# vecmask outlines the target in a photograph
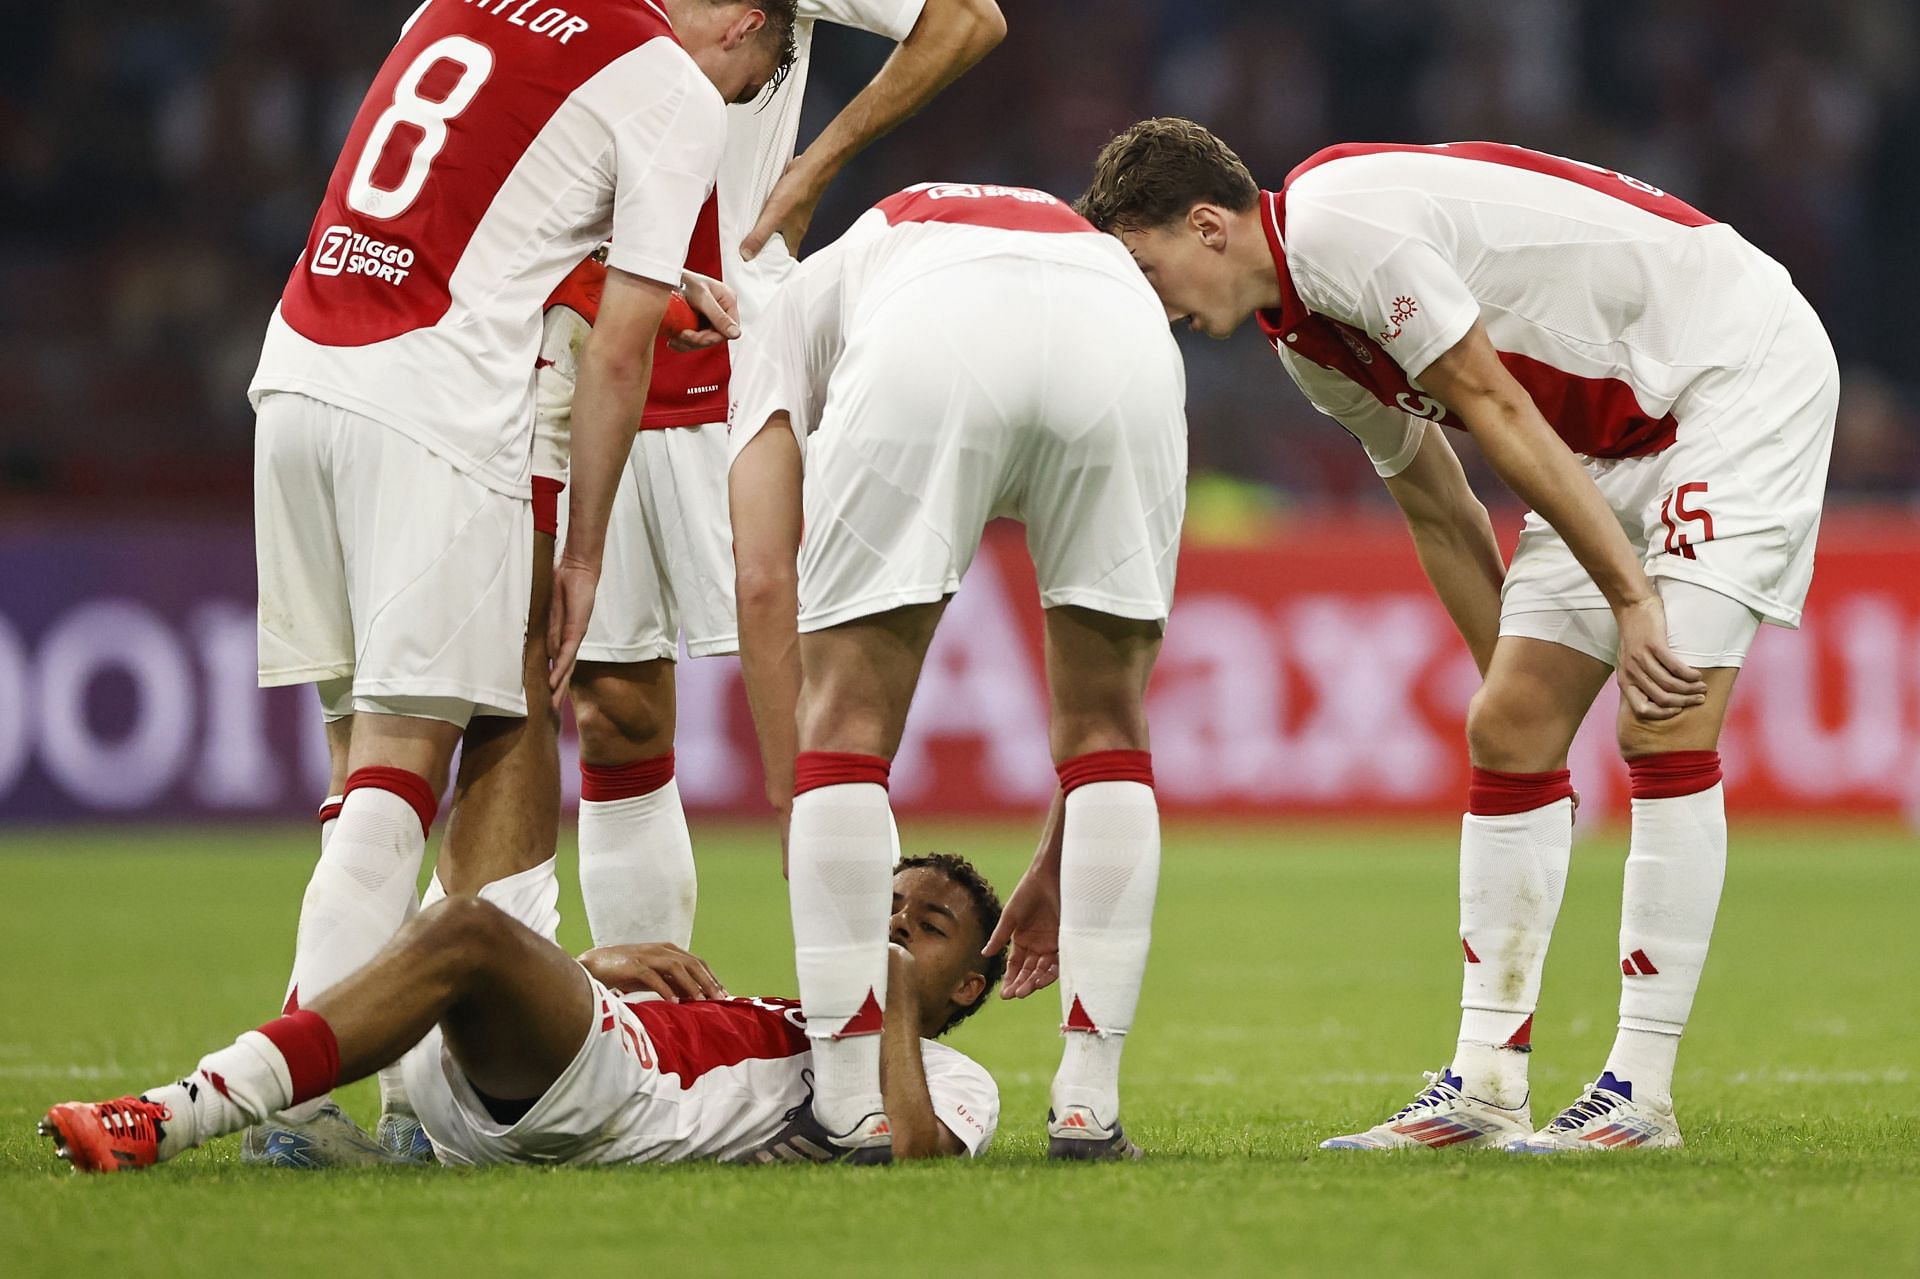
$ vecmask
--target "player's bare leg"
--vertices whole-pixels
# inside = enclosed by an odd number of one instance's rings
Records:
[[[1682,1145],[1672,1100],[1672,1082],[1678,1049],[1704,965],[1725,874],[1728,835],[1717,745],[1739,668],[1719,667],[1701,671],[1708,690],[1705,702],[1659,722],[1639,718],[1622,704],[1617,721],[1618,742],[1632,778],[1632,825],[1623,896],[1619,946],[1622,986],[1617,1037],[1601,1074],[1578,1101],[1515,1149],[1531,1154]]]
[[[1510,635],[1499,638],[1485,681],[1468,709],[1467,735],[1474,776],[1462,828],[1459,882],[1463,987],[1460,1029],[1452,1062],[1408,1106],[1373,1128],[1322,1143],[1334,1149],[1380,1149],[1422,1145],[1502,1145],[1531,1130],[1528,1072],[1531,1032],[1548,945],[1564,892],[1572,839],[1574,800],[1566,759],[1590,704],[1613,675],[1609,665],[1565,645]]]
[[[1145,689],[1160,647],[1162,628],[1158,622],[1127,619],[1075,607],[1056,607],[1046,612],[1046,657],[1050,694],[1050,742],[1060,781],[1060,982],[1065,1050],[1050,1093],[1049,1154],[1068,1159],[1138,1158],[1140,1153],[1119,1125],[1119,1074],[1122,1049],[1133,1022],[1146,965],[1160,862],[1160,834],[1144,705]]]
[[[683,947],[690,945],[697,897],[697,880],[689,829],[675,780],[673,746],[676,723],[675,662],[661,659],[632,663],[580,662],[571,684],[580,741],[582,796],[579,824],[580,876],[585,908],[596,946],[667,940]]]
[[[476,897],[455,897],[429,908],[404,927],[370,963],[314,999],[309,1007],[282,1016],[206,1057],[185,1079],[108,1103],[68,1103],[52,1108],[40,1128],[80,1170],[100,1172],[146,1166],[320,1096],[394,1062],[437,1024],[443,1027],[447,1048],[477,1091],[503,1101],[536,1099],[565,1071],[591,1027],[594,1010],[590,982],[566,952]]]
[[[800,636],[802,683],[797,712],[799,749],[789,842],[790,898],[800,992],[814,1054],[815,1084],[811,1119],[837,1149],[887,1146],[879,1082],[880,1050],[886,989],[890,886],[896,839],[886,785],[924,659],[945,601],[897,610]]]

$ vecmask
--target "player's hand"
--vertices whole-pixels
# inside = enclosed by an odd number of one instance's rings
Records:
[[[556,713],[560,711],[592,613],[600,570],[564,554],[555,565],[547,630],[547,648],[550,664],[549,684],[552,708]]]
[[[1683,662],[1670,648],[1663,602],[1657,594],[1649,594],[1643,601],[1615,610],[1619,633],[1617,677],[1626,705],[1637,718],[1656,721],[1670,719],[1706,700],[1707,688],[1699,671]]]
[[[1007,969],[1001,992],[1003,999],[1019,999],[1050,986],[1059,976],[1059,951],[1060,887],[1057,861],[1050,866],[1034,865],[1021,879],[1002,912],[999,923],[981,954],[990,955],[1010,944]]]
[[[914,980],[917,962],[909,950],[898,943],[890,942],[888,957],[888,1012],[909,1011],[908,1006],[916,1002],[917,987]]]
[[[682,352],[706,349],[741,336],[738,300],[734,291],[720,280],[686,270],[683,274],[681,291],[687,303],[708,327],[668,331],[666,336],[670,349]]]
[[[652,991],[668,1003],[730,998],[705,961],[674,944],[661,942],[598,947],[585,952],[579,959],[590,975],[610,988],[620,992]]]
[[[770,194],[760,216],[740,246],[741,256],[748,261],[754,260],[775,233],[781,235],[789,252],[796,255],[826,188],[825,184],[812,169],[797,158],[790,162]]]

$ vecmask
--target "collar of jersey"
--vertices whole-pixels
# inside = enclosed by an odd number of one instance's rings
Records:
[[[1285,202],[1286,191],[1261,191],[1262,223],[1274,265],[1281,295],[1280,307],[1255,311],[1255,318],[1263,333],[1270,339],[1283,339],[1298,328],[1309,316],[1309,311],[1297,292],[1288,268],[1284,236],[1286,207]]]

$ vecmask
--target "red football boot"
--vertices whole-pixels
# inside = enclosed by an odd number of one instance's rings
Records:
[[[53,1138],[57,1156],[68,1160],[77,1171],[104,1173],[147,1167],[159,1161],[160,1124],[172,1119],[172,1112],[164,1105],[133,1096],[97,1103],[70,1102],[53,1106],[38,1125],[39,1134]]]

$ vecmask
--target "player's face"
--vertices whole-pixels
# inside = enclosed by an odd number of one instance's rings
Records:
[[[1147,230],[1124,230],[1117,233],[1162,302],[1169,322],[1219,340],[1230,336],[1251,312],[1237,303],[1237,280],[1224,250],[1225,236],[1211,217],[1202,217],[1204,205],[1186,220]]]
[[[917,1002],[934,1026],[944,1023],[950,1003],[971,1004],[984,994],[985,980],[977,970],[986,936],[967,891],[932,867],[913,867],[894,876],[890,940],[906,948],[914,957]]]

